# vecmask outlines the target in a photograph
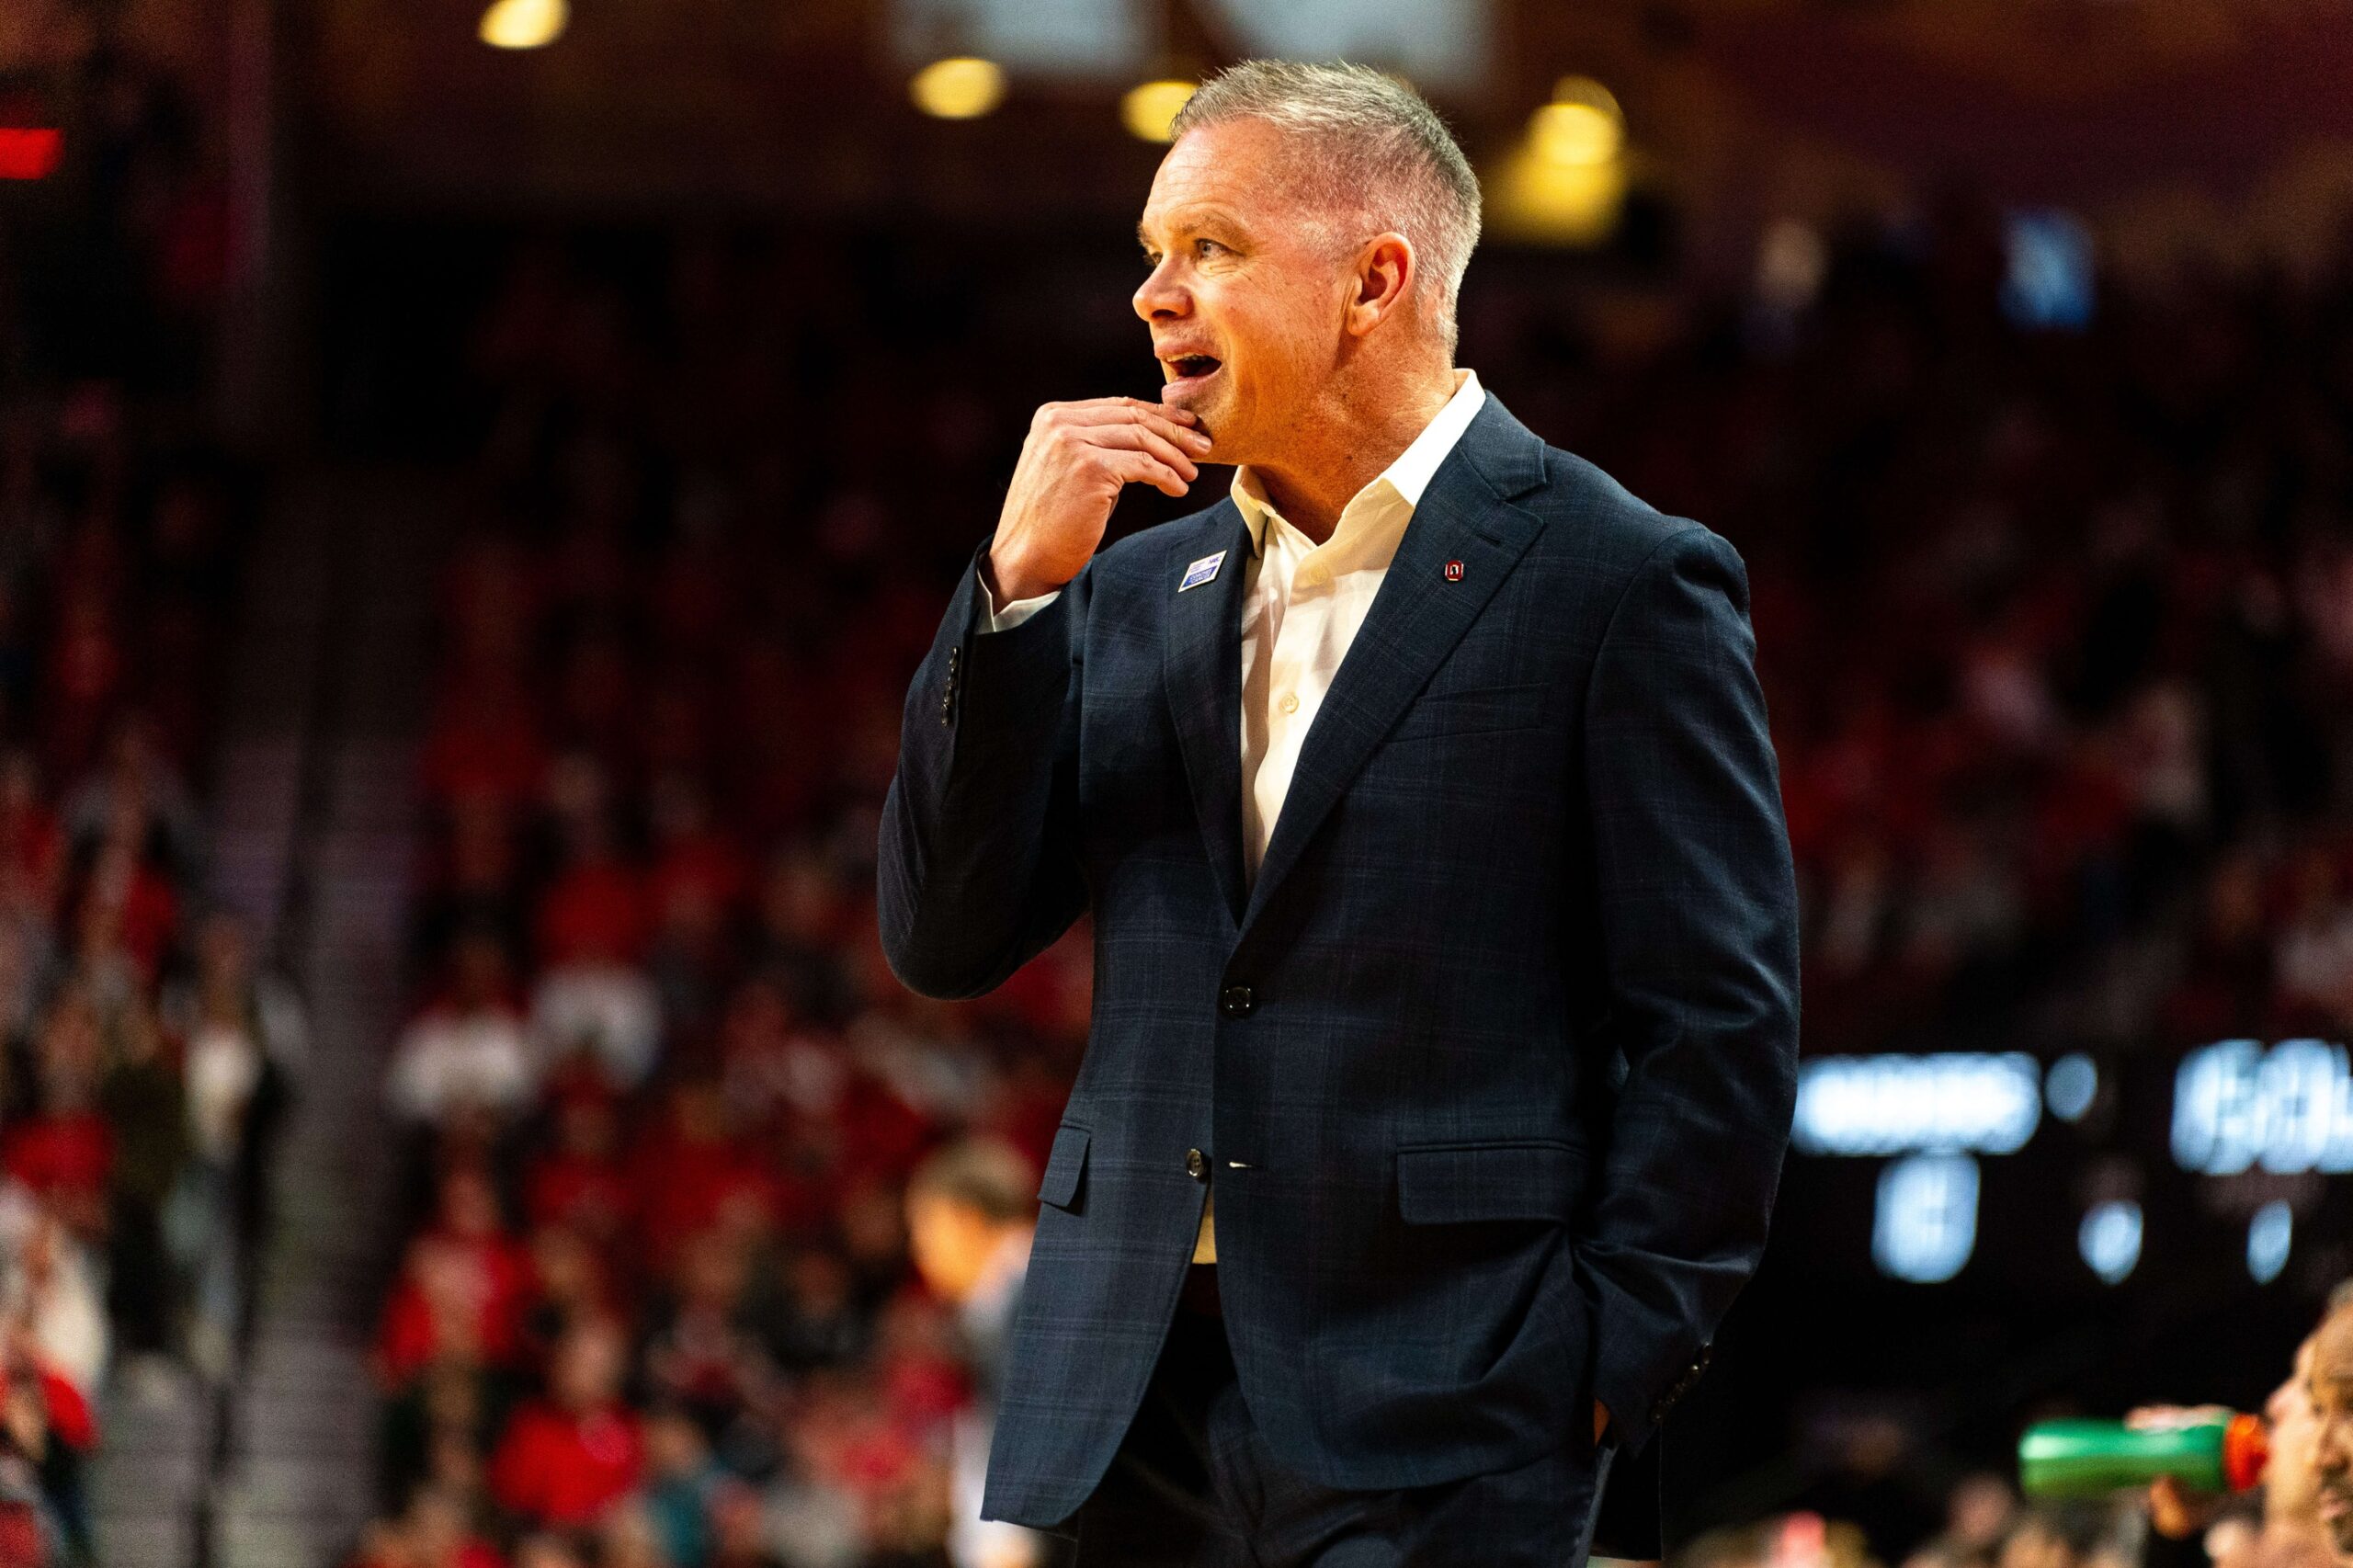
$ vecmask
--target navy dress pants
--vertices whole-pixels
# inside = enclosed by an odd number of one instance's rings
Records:
[[[1605,1480],[1613,1446],[1605,1444],[1589,1467],[1565,1450],[1555,1450],[1521,1468],[1436,1485],[1381,1492],[1349,1492],[1321,1486],[1285,1468],[1260,1439],[1240,1391],[1206,1265],[1188,1286],[1136,1416],[1103,1481],[1063,1528],[1074,1534],[1076,1568],[1578,1568],[1587,1554],[1596,1494]]]

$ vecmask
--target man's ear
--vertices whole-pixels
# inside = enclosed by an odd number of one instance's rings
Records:
[[[1365,244],[1355,260],[1351,276],[1352,289],[1347,310],[1346,326],[1352,335],[1365,336],[1403,302],[1418,280],[1418,258],[1405,236],[1392,231],[1375,236]]]

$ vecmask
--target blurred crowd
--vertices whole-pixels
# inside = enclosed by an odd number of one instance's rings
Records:
[[[916,236],[689,235],[613,257],[588,243],[521,242],[469,341],[466,399],[482,413],[470,504],[442,583],[439,663],[421,763],[434,822],[415,908],[420,1005],[388,1061],[386,1099],[411,1148],[408,1217],[377,1351],[386,1400],[382,1517],[359,1555],[367,1563],[913,1564],[950,1555],[957,1424],[986,1369],[954,1294],[910,1266],[908,1177],[929,1150],[972,1139],[1037,1164],[1087,1025],[1086,925],[993,996],[947,1005],[906,994],[879,961],[871,895],[873,833],[905,690],[959,567],[986,531],[1029,409],[1044,398],[1139,389],[1145,346],[1109,265],[1083,308],[1126,357],[1006,309],[987,251]],[[2184,273],[2168,294],[2107,290],[2086,331],[2029,331],[2003,317],[2000,223],[1958,199],[1908,226],[1827,235],[1827,265],[1800,297],[1687,301],[1667,328],[1577,291],[1549,256],[1497,255],[1466,288],[1462,356],[1519,415],[1664,510],[1705,519],[1744,551],[1804,902],[1808,1050],[2184,1045],[2226,1033],[2339,1031],[2353,1010],[2353,235],[2322,275]],[[2079,1519],[1968,1516],[1972,1563],[2075,1568],[2109,1550]],[[1776,1561],[1875,1549],[1785,1520],[1755,1550]]]
[[[181,1394],[191,1370],[218,1384],[233,1364],[271,1126],[302,1046],[301,1008],[263,970],[256,934],[211,897],[208,823],[189,781],[209,766],[237,557],[249,512],[246,477],[208,440],[200,394],[221,282],[220,207],[186,102],[169,80],[108,47],[94,29],[61,51],[46,92],[8,97],[9,118],[64,127],[64,159],[46,180],[0,190],[0,1560],[32,1564],[92,1559],[85,1479],[103,1396],[114,1422]]]
[[[1903,1562],[1903,1568],[2141,1568],[2147,1530],[2132,1506],[2086,1502],[2035,1506],[2022,1502],[2008,1481],[1993,1473],[1970,1476],[1952,1490],[1938,1533]],[[1669,1560],[1671,1568],[1881,1568],[1885,1561],[1859,1525],[1806,1510],[1771,1516],[1744,1526],[1707,1531],[1685,1545]]]
[[[952,1006],[910,996],[887,971],[875,934],[871,870],[878,808],[893,763],[904,650],[937,619],[936,585],[895,568],[884,503],[847,487],[824,505],[813,543],[756,523],[790,489],[747,497],[774,453],[745,426],[739,449],[702,454],[731,366],[654,367],[647,346],[539,255],[525,255],[476,346],[498,406],[483,461],[483,517],[462,533],[441,587],[443,640],[421,763],[433,825],[414,906],[421,1005],[391,1051],[384,1093],[410,1154],[405,1241],[381,1324],[383,1517],[358,1553],[370,1568],[463,1563],[865,1566],[939,1562],[952,1535],[962,1562],[1041,1562],[1029,1537],[970,1528],[977,1472],[969,1420],[1025,1254],[1037,1176],[1089,1017],[1089,953],[1081,930],[992,998]],[[648,395],[640,378],[663,374],[696,408],[661,421],[585,405]],[[741,358],[729,317],[712,312],[688,349],[781,379],[785,364]]]
[[[77,1462],[94,1440],[91,1410],[118,1353],[151,1392],[179,1358],[215,1381],[227,1373],[240,1302],[238,1256],[256,1210],[265,1131],[301,1047],[299,1007],[257,971],[252,938],[236,915],[207,903],[207,832],[183,770],[210,699],[219,618],[210,606],[229,540],[222,503],[200,474],[143,460],[104,389],[85,387],[62,408],[16,407],[0,454],[0,1350],[9,1380],[6,1441],[0,1441],[0,1498],[9,1497],[10,1460],[28,1460],[74,1550],[85,1550]]]
[[[2002,233],[1994,217],[1956,200],[1915,234],[1835,252],[1818,297],[1788,322],[1761,308],[1576,395],[1608,401],[1588,451],[1647,500],[1711,522],[1745,552],[1802,899],[1808,1051],[1963,1045],[2165,1051],[2229,1035],[2339,1035],[2353,1019],[2353,222],[2338,218],[2334,265],[2310,278],[2271,268],[2235,278],[2188,267],[2166,294],[2108,290],[2085,333],[2021,330],[2001,315]]]

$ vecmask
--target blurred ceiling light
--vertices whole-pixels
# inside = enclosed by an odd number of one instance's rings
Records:
[[[495,0],[483,14],[477,32],[482,41],[493,47],[509,50],[527,50],[547,46],[562,35],[569,22],[569,0]]]
[[[1131,133],[1146,142],[1165,142],[1170,140],[1170,124],[1189,99],[1199,85],[1193,81],[1165,79],[1142,83],[1124,95],[1121,106],[1121,120]]]
[[[1616,227],[1627,185],[1622,159],[1590,165],[1555,164],[1525,146],[1513,153],[1487,181],[1489,215],[1495,232],[1506,237],[1576,246],[1592,246],[1606,241]]]
[[[964,56],[938,60],[917,72],[910,82],[910,97],[923,113],[940,119],[961,119],[983,117],[1000,105],[1006,91],[1005,73],[995,62],[983,58]]]
[[[1592,77],[1570,74],[1556,82],[1552,101],[1533,112],[1526,139],[1492,175],[1489,184],[1491,210],[1500,233],[1557,244],[1588,246],[1605,241],[1616,225],[1626,187],[1623,118],[1613,94]]]
[[[1529,121],[1529,147],[1536,156],[1548,163],[1568,166],[1589,166],[1608,164],[1618,156],[1623,142],[1623,118],[1613,94],[1589,76],[1563,77],[1556,85],[1552,101],[1536,109]]]
[[[52,173],[62,159],[63,142],[62,132],[56,128],[0,127],[0,179],[38,180]]]

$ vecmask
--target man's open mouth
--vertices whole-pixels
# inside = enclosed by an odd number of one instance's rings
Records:
[[[1202,379],[1220,369],[1221,361],[1214,357],[1204,355],[1190,355],[1169,359],[1164,361],[1173,372],[1172,381],[1176,381]]]

